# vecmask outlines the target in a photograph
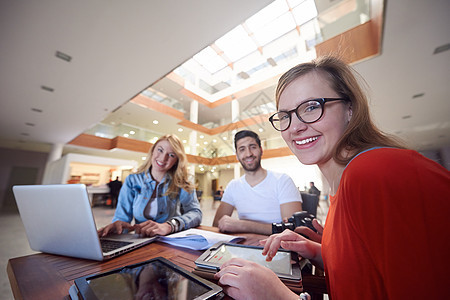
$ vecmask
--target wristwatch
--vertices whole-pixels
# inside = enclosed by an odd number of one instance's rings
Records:
[[[178,232],[179,228],[179,223],[176,219],[172,219],[166,222],[167,223],[171,226],[171,233]]]

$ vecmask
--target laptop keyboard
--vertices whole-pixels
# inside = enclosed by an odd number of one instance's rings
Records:
[[[101,239],[103,240],[100,240],[102,249],[103,252],[106,253],[117,249],[130,244],[133,242],[120,241],[108,240]]]

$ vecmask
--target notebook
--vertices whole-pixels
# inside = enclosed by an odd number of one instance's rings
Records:
[[[158,237],[143,238],[136,234],[114,234],[100,239],[97,234],[97,230],[85,184],[59,184],[57,185],[21,185],[13,186],[13,191],[30,246],[32,250],[48,253],[100,261],[109,259],[154,241]],[[102,244],[114,244],[115,249],[102,251]]]

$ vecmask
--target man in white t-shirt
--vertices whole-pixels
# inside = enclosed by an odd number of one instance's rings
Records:
[[[261,147],[261,143],[258,135],[252,131],[244,130],[236,133],[234,142],[236,150],[236,155],[244,170],[245,174],[241,177],[230,182],[224,192],[219,208],[218,208],[213,222],[213,226],[217,226],[223,232],[250,232],[270,235],[272,232],[272,222],[278,223],[290,217],[297,211],[302,211],[302,202],[300,193],[291,178],[285,174],[269,171],[261,167],[261,159],[263,151]],[[238,213],[239,219],[230,217],[236,207]]]

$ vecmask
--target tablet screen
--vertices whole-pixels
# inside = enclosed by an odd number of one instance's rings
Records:
[[[228,245],[224,244],[220,247],[205,260],[206,261],[212,263],[222,264],[231,259],[236,257],[241,258],[255,262],[259,264],[268,268],[277,273],[284,274],[292,274],[291,260],[291,256],[290,252],[286,252],[278,251],[276,255],[271,262],[268,262],[264,259],[267,257],[262,255],[262,249],[258,248],[252,248]]]
[[[153,261],[151,263],[135,267],[121,269],[119,272],[88,279],[87,283],[95,295],[99,299],[193,299],[208,292],[209,288],[184,276],[173,269],[158,261]]]

